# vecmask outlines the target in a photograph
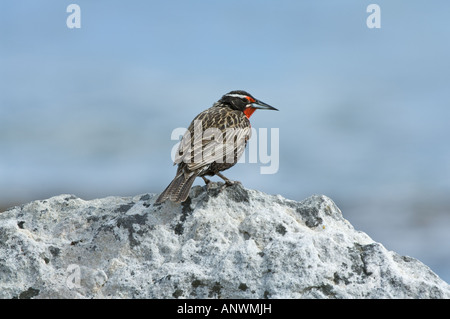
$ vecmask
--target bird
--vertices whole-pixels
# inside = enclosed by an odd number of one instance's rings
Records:
[[[258,109],[279,111],[277,109],[257,99],[247,92],[242,90],[234,90],[224,95],[209,108],[197,115],[190,124],[180,141],[173,165],[178,165],[177,171],[173,180],[159,196],[154,204],[161,204],[168,199],[175,203],[181,203],[187,200],[191,186],[197,177],[202,177],[207,186],[211,181],[204,176],[217,176],[225,181],[225,187],[238,183],[227,178],[221,172],[234,166],[242,155],[251,136],[251,125],[249,120],[253,113]]]

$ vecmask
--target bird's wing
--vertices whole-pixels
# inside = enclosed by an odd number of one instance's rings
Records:
[[[251,130],[248,126],[247,128],[238,128],[228,129],[224,132],[220,132],[220,130],[206,130],[200,147],[194,148],[193,162],[187,163],[188,170],[196,170],[214,162],[221,163],[236,163],[244,151],[247,141],[250,137]]]
[[[178,164],[189,159],[191,152],[191,133],[189,129],[188,128],[180,141],[178,148],[175,154],[174,165]]]
[[[223,112],[223,110],[217,108],[212,110],[210,109],[200,114],[194,120],[181,140],[178,151],[176,155],[175,163],[185,162],[190,171],[199,169],[214,162],[223,163],[236,163],[244,151],[247,141],[251,135],[251,129],[247,119],[242,115],[238,113]],[[208,111],[210,112],[205,116],[201,115]],[[216,114],[215,112],[224,113],[222,114]]]

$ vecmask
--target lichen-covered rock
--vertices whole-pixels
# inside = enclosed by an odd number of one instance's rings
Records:
[[[212,183],[210,188],[196,186],[192,189],[189,200],[181,205],[169,202],[155,206],[156,194],[147,194],[131,197],[114,197],[85,201],[72,195],[63,195],[13,208],[0,214],[0,298],[450,298],[450,287],[421,262],[387,250],[364,233],[357,231],[345,220],[333,201],[325,196],[313,196],[301,202],[246,189],[238,184],[219,192],[220,185]]]

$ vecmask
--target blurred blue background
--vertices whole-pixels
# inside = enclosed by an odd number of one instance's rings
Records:
[[[251,119],[254,128],[280,128],[280,168],[276,175],[259,174],[260,164],[239,164],[227,172],[228,178],[241,180],[246,187],[300,201],[313,194],[324,194],[332,198],[355,228],[366,232],[389,249],[421,260],[446,281],[450,282],[450,87],[450,1],[377,1],[381,8],[381,29],[369,29],[366,24],[368,1],[174,1],[23,1],[3,0],[0,4],[0,208],[69,192],[86,199],[113,195],[125,196],[162,191],[175,175],[169,154],[175,142],[169,138],[173,128],[187,127],[194,116],[231,90],[244,89],[281,112],[258,111]],[[67,6],[73,2],[81,7],[81,30],[66,27]]]

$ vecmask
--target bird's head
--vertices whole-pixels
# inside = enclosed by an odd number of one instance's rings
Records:
[[[231,107],[233,109],[241,111],[249,118],[253,114],[256,109],[277,110],[277,109],[263,102],[256,99],[249,93],[241,90],[235,90],[237,91],[232,91],[222,96],[222,97],[218,102],[222,105]]]

